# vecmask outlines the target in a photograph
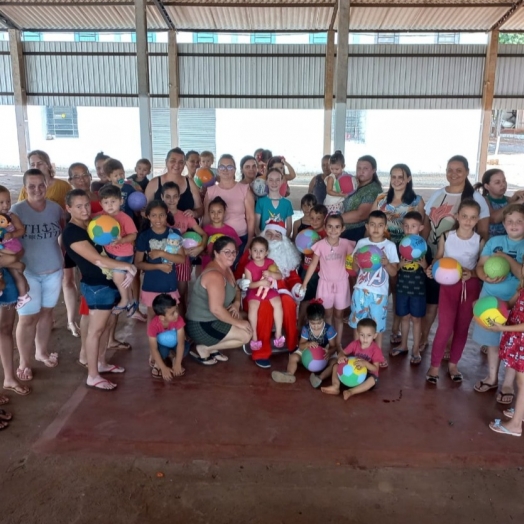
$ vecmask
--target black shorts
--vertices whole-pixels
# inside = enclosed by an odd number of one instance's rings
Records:
[[[191,339],[197,344],[201,344],[208,347],[216,345],[224,339],[231,329],[232,325],[226,323],[218,320],[207,322],[200,322],[187,319],[186,322],[186,332]]]

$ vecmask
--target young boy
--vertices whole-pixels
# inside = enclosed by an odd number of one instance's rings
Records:
[[[112,185],[120,189],[122,198],[122,202],[120,209],[132,219],[134,218],[134,211],[128,206],[127,201],[128,196],[136,190],[129,184],[125,184],[125,173],[123,165],[120,161],[110,158],[104,163],[103,168],[105,174]]]
[[[189,347],[185,339],[184,321],[179,314],[176,300],[168,294],[159,294],[151,303],[155,314],[147,328],[150,350],[150,362],[154,363],[151,373],[154,378],[162,378],[169,383],[173,377],[182,376],[185,372],[182,362],[183,357],[187,355]],[[171,357],[172,362],[168,361]]]
[[[369,318],[364,318],[357,323],[356,334],[355,340],[348,345],[338,356],[338,364],[347,362],[350,355],[357,358],[355,365],[358,370],[364,367],[367,369],[367,377],[362,384],[344,391],[343,396],[344,400],[348,400],[352,396],[363,393],[374,387],[378,380],[379,369],[385,360],[381,349],[374,340],[377,338],[377,325],[375,321]],[[337,370],[338,366],[334,366],[332,373],[332,386],[321,388],[322,392],[327,394],[336,395],[340,394],[340,381],[338,377]]]
[[[382,349],[382,335],[386,328],[387,309],[389,290],[389,277],[393,277],[397,274],[399,260],[396,245],[385,237],[387,218],[385,213],[379,210],[371,211],[366,223],[366,229],[367,237],[359,240],[354,250],[353,267],[358,270],[358,252],[360,248],[369,245],[377,246],[383,252],[382,265],[377,271],[359,271],[356,284],[352,295],[351,312],[348,324],[355,329],[360,320],[371,317],[377,324],[377,333],[376,341],[378,346]],[[384,361],[380,367],[388,367],[388,362]]]
[[[423,258],[416,261],[401,260],[397,283],[395,309],[396,315],[401,317],[401,345],[391,350],[389,355],[394,356],[408,354],[408,339],[410,328],[410,319],[413,324],[413,348],[410,363],[414,365],[420,364],[421,360],[420,351],[421,323],[426,313],[426,281],[425,270],[427,266],[427,261]],[[403,230],[405,235],[419,235],[424,228],[422,215],[416,211],[410,211],[403,218]]]
[[[137,235],[137,229],[132,219],[125,213],[121,211],[122,197],[121,189],[114,185],[104,185],[99,192],[100,203],[103,210],[103,214],[107,214],[116,220],[120,225],[120,236],[110,244],[104,247],[108,257],[133,264],[134,245]],[[127,311],[126,316],[131,318],[138,308],[138,303],[133,298],[131,289],[123,286],[126,273],[118,270],[113,270],[113,280],[119,291],[121,299],[119,303],[113,309],[114,314],[120,314],[123,310]]]
[[[216,170],[211,168],[214,162],[214,156],[212,152],[208,151],[202,151],[200,154],[200,166],[201,168],[205,168],[211,170],[216,174]]]
[[[144,193],[149,182],[148,176],[151,172],[151,163],[147,158],[142,158],[137,161],[135,168],[135,174],[134,174],[127,178],[127,180],[132,182],[140,187]]]
[[[280,195],[280,187],[283,182],[283,176],[281,171],[275,168],[270,171],[267,176],[267,184],[269,191],[268,195],[262,197],[257,200],[255,208],[255,232],[258,237],[264,229],[267,221],[271,219],[275,220],[278,216],[278,220],[284,222],[286,226],[287,236],[291,237],[293,211],[291,202]]]

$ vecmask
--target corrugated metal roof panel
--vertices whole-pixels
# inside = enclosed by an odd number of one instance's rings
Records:
[[[522,7],[516,11],[509,19],[506,23],[502,25],[500,29],[507,31],[511,30],[520,31],[524,28],[524,10]]]

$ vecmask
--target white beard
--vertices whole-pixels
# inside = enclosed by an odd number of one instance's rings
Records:
[[[282,241],[276,240],[269,241],[269,258],[273,259],[281,272],[284,278],[287,278],[290,274],[294,270],[299,266],[301,259],[300,255],[295,247],[287,237],[284,237]]]

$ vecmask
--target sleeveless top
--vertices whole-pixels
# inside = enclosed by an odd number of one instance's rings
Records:
[[[245,236],[248,232],[247,227],[246,212],[245,208],[246,204],[247,193],[249,190],[249,186],[245,184],[241,184],[237,182],[232,188],[228,189],[221,188],[218,184],[211,186],[207,189],[207,201],[211,202],[215,197],[219,196],[226,202],[227,206],[224,219],[224,222],[235,230],[239,236]]]
[[[193,210],[195,206],[194,200],[189,183],[186,179],[186,190],[182,193],[181,193],[177,208],[182,211]],[[162,176],[158,176],[158,187],[154,194],[154,200],[162,200],[161,195],[162,182],[161,181]]]
[[[391,237],[391,241],[398,245],[404,236],[403,228],[402,224],[404,216],[411,211],[416,211],[421,199],[421,195],[416,195],[414,200],[409,204],[401,203],[400,205],[396,206],[387,203],[387,192],[378,197],[378,209],[382,211],[386,214],[388,222],[387,223],[387,228]]]
[[[459,238],[455,229],[447,233],[444,250],[444,257],[448,257],[453,258],[459,262],[464,269],[473,270],[477,264],[480,253],[480,244],[481,238],[478,233],[474,233],[470,239],[466,240]]]
[[[498,210],[507,206],[508,205],[508,201],[506,197],[503,197],[499,199],[493,199],[488,193],[485,197],[489,204],[493,210]],[[502,222],[497,224],[489,224],[489,237],[501,235],[505,235],[506,231]]]
[[[196,281],[194,285],[186,316],[188,320],[200,322],[211,322],[219,320],[209,311],[209,301],[208,290],[203,287],[201,283],[202,278],[207,272],[220,270],[211,268],[203,271]],[[227,309],[233,302],[236,296],[236,286],[234,286],[224,277],[223,277],[226,284],[225,289],[225,294],[223,306]]]

